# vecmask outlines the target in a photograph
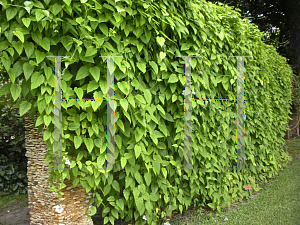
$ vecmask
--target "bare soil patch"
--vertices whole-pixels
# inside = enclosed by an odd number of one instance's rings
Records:
[[[11,206],[1,210],[0,213],[0,225],[30,225],[30,216],[29,214],[30,210],[28,207],[28,199],[26,198],[23,199],[19,201],[21,202],[16,203]]]

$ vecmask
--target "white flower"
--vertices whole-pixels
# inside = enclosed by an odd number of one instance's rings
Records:
[[[197,94],[195,93],[197,92],[192,92],[193,95]]]
[[[165,225],[169,225],[171,224],[167,222],[165,223],[163,224]]]
[[[63,211],[63,207],[61,206],[56,206],[56,210],[55,211],[59,213],[62,213]]]
[[[143,214],[143,219],[146,220],[147,220],[146,216],[144,215]]]
[[[227,221],[228,220],[227,216],[224,220],[225,221]]]
[[[66,159],[65,165],[66,164],[71,165],[71,164],[69,160],[70,159]]]
[[[199,71],[199,74],[203,74],[203,72],[201,71]]]
[[[11,210],[7,210],[7,213],[11,212],[9,211]]]

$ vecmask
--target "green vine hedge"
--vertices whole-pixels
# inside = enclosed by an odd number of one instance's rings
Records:
[[[53,74],[54,59],[46,56],[63,55],[71,56],[62,59],[62,98],[107,98],[107,59],[98,56],[123,55],[115,59],[115,158],[116,168],[125,168],[120,171],[104,171],[106,156],[106,101],[62,101],[63,146],[61,154],[71,162],[70,170],[61,171],[52,170],[49,180],[52,186],[49,191],[55,191],[62,195],[63,180],[72,177],[74,187],[80,182],[87,192],[100,189],[102,194],[94,193],[91,202],[96,201],[97,207],[101,206],[105,223],[112,222],[120,216],[128,221],[135,216],[138,224],[146,224],[141,216],[146,215],[148,224],[155,224],[160,216],[164,218],[176,209],[181,211],[191,205],[207,204],[214,210],[220,211],[222,207],[249,196],[243,186],[252,185],[251,193],[258,190],[258,183],[275,176],[290,158],[282,149],[283,138],[290,110],[292,70],[274,48],[263,43],[263,35],[256,26],[241,18],[240,14],[227,7],[216,6],[203,0],[136,0],[106,0],[45,0],[39,1],[1,0],[0,29],[0,54],[4,69],[8,72],[11,82],[0,89],[0,95],[10,93],[15,101],[22,95],[15,105],[20,111],[20,117],[29,111],[32,119],[35,112],[40,112],[35,126],[47,126],[43,140],[48,143],[48,151],[45,161],[50,163],[49,168],[54,168],[54,92],[55,82]],[[191,59],[192,73],[192,90],[197,98],[236,98],[237,74],[237,58],[228,56],[254,56],[245,59],[245,167],[255,170],[228,170],[236,165],[236,102],[215,102],[193,101],[192,121],[196,126],[193,132],[192,166],[201,170],[174,170],[183,167],[184,113],[184,98],[181,94],[184,88],[185,58],[181,55],[196,55],[201,57]],[[70,145],[64,138],[75,143],[75,157],[70,156]],[[21,86],[14,84],[17,77],[25,78]],[[122,192],[124,198],[114,199]],[[92,206],[92,213],[96,213],[96,208]]]

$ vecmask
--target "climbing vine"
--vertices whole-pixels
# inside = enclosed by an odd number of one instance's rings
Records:
[[[277,54],[274,47],[265,45],[262,40],[263,35],[256,26],[241,19],[239,14],[226,7],[217,6],[202,0],[178,0],[170,1],[130,0],[108,1],[96,0],[45,0],[41,1],[1,0],[0,29],[0,54],[3,67],[9,75],[11,82],[0,88],[0,95],[10,93],[15,101],[21,96],[14,106],[20,108],[20,117],[29,111],[32,121],[35,111],[40,112],[34,126],[46,126],[44,141],[48,143],[48,151],[44,163],[49,163],[49,168],[54,168],[54,107],[55,79],[53,74],[54,64],[54,56],[71,56],[62,58],[62,98],[68,101],[62,101],[62,144],[63,166],[69,164],[70,170],[51,170],[49,178],[51,189],[63,196],[61,189],[65,187],[64,180],[72,178],[74,188],[80,182],[87,192],[101,189],[101,194],[94,192],[92,198],[102,210],[105,224],[120,217],[129,220],[134,217],[141,225],[144,214],[149,224],[155,224],[160,216],[164,218],[175,210],[182,210],[193,204],[208,204],[214,211],[250,195],[242,187],[252,185],[251,191],[258,191],[257,182],[276,175],[278,171],[289,158],[281,149],[291,102],[291,92],[290,88],[292,72],[285,59]],[[235,166],[236,156],[235,146],[236,136],[236,106],[234,102],[213,102],[193,101],[192,121],[196,127],[193,131],[193,167],[201,170],[174,170],[183,167],[184,100],[182,93],[185,83],[185,62],[183,57],[175,56],[196,55],[201,57],[191,59],[192,75],[192,92],[197,99],[236,98],[237,76],[237,60],[233,56],[254,56],[245,59],[245,108],[246,112],[245,131],[245,166],[256,170],[228,170]],[[71,99],[107,99],[107,69],[107,56],[123,55],[114,59],[115,93],[115,167],[125,169],[120,171],[108,170],[98,170],[106,167],[106,101],[71,101]],[[21,86],[14,83],[17,77],[24,78]],[[74,157],[70,155],[71,147],[69,141],[75,145]],[[91,207],[92,214],[96,213],[96,207]],[[115,199],[122,193],[125,197]]]

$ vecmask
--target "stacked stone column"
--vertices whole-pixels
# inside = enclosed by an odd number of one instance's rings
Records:
[[[26,157],[28,158],[27,167],[28,189],[28,200],[30,211],[30,224],[33,225],[89,225],[93,225],[93,223],[85,214],[87,207],[89,207],[88,214],[91,215],[90,207],[93,205],[89,201],[92,194],[90,191],[88,194],[79,182],[75,189],[72,185],[72,180],[65,179],[66,187],[62,191],[64,194],[63,198],[65,198],[61,204],[64,209],[62,213],[57,213],[55,210],[55,206],[59,204],[58,194],[54,192],[49,192],[50,184],[48,181],[49,176],[48,169],[49,163],[43,164],[47,149],[47,145],[43,140],[43,134],[45,130],[44,128],[40,134],[38,134],[38,127],[35,127],[33,122],[27,112],[24,116],[25,124],[25,139]],[[38,114],[35,114],[35,121],[36,119]]]

